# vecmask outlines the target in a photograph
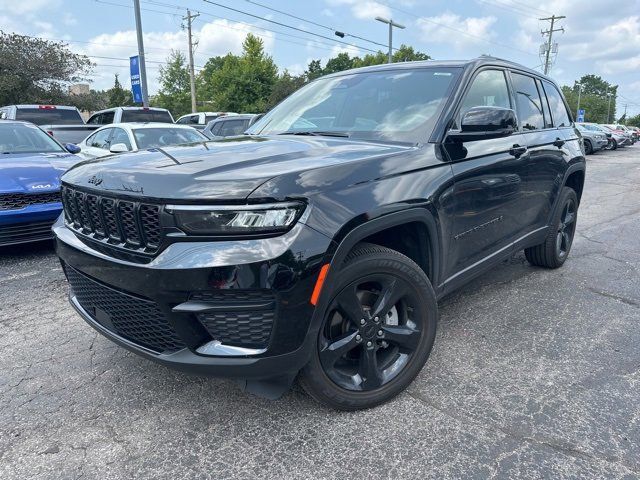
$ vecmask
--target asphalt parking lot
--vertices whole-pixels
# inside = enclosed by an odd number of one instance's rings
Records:
[[[640,145],[589,156],[587,178],[574,245],[569,260],[561,270],[549,271],[529,266],[521,253],[441,302],[441,320],[432,358],[406,393],[382,407],[358,413],[339,413],[319,407],[297,387],[278,402],[264,400],[241,393],[233,382],[182,375],[131,354],[98,335],[76,315],[67,302],[64,277],[50,245],[0,250],[0,478],[210,478],[214,479],[345,478],[640,478]]]

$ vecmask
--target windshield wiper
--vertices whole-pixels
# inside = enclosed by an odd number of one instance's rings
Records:
[[[292,135],[315,136],[325,136],[338,137],[349,138],[350,134],[345,132],[331,131],[286,131],[277,134],[280,135]]]

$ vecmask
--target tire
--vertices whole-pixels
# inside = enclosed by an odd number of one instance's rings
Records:
[[[385,403],[400,393],[412,382],[427,361],[434,342],[438,317],[436,297],[429,279],[417,264],[399,252],[377,245],[363,243],[356,246],[348,256],[331,291],[331,299],[323,315],[322,323],[309,362],[300,373],[299,382],[309,395],[323,405],[334,409],[350,411],[369,408]]]
[[[612,143],[611,150],[616,150],[618,148],[618,144],[616,140],[614,139]]]
[[[585,154],[588,155],[593,154],[593,149],[592,145],[590,141],[585,139],[584,141],[585,149]]]
[[[548,268],[558,268],[562,266],[568,257],[574,237],[577,222],[578,204],[577,196],[575,191],[569,187],[564,186],[559,199],[558,209],[555,215],[549,232],[544,242],[533,247],[527,248],[524,250],[527,260],[533,265]]]

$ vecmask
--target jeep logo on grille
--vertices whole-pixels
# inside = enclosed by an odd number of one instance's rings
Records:
[[[92,175],[88,180],[88,183],[93,185],[98,186],[103,182],[103,179],[96,175]]]

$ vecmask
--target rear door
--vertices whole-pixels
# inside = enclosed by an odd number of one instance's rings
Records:
[[[455,184],[454,189],[455,209],[452,243],[450,247],[450,259],[445,280],[450,283],[467,271],[478,269],[498,253],[505,250],[518,235],[520,227],[518,207],[521,203],[524,192],[522,187],[529,155],[527,149],[524,133],[517,132],[511,136],[455,144],[446,140],[443,145],[451,161]],[[491,67],[476,72],[465,94],[456,116],[456,129],[465,112],[476,106],[493,106],[514,109],[513,101],[509,91],[506,73],[503,69]]]
[[[524,134],[529,151],[528,157],[524,159],[522,181],[523,196],[518,207],[518,236],[535,235],[547,226],[555,198],[560,187],[564,170],[564,160],[566,153],[566,141],[564,133],[554,126],[545,94],[540,81],[533,76],[521,72],[511,71],[511,81],[515,97],[520,129]]]

